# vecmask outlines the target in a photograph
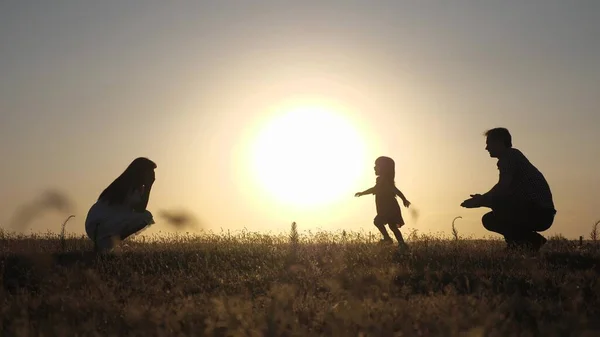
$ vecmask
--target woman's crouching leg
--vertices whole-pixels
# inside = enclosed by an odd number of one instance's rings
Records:
[[[97,224],[91,224],[89,230],[87,230],[89,238],[90,237],[94,243],[96,251],[110,251],[121,241],[155,223],[151,213],[147,211],[140,213],[137,212],[124,215],[120,214],[110,219]]]
[[[152,214],[147,210],[141,213],[133,213],[131,217],[126,220],[122,225],[119,231],[119,238],[121,241],[124,240],[130,236],[135,234],[139,232],[149,226],[155,223]]]

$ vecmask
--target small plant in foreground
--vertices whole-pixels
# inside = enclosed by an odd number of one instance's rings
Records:
[[[598,225],[600,225],[600,220],[594,224],[594,225],[591,232],[590,233],[590,238],[593,242],[595,244],[597,243],[598,237]]]
[[[61,233],[60,237],[61,243],[61,248],[63,252],[65,251],[66,247],[65,241],[66,225],[69,220],[74,217],[76,216],[74,215],[70,215],[63,223],[61,227]]]
[[[455,241],[458,241],[459,239],[459,235],[457,230],[455,226],[455,221],[458,219],[462,219],[462,217],[460,216],[458,216],[454,218],[452,222],[452,234]]]
[[[296,222],[292,222],[290,232],[289,239],[290,237],[290,243],[293,245],[297,245],[298,243],[299,238],[298,237],[297,226]]]

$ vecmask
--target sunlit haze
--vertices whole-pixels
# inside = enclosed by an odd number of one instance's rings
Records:
[[[347,118],[326,108],[305,106],[300,105],[273,117],[257,135],[255,143],[249,151],[253,178],[258,180],[257,190],[266,192],[270,197],[269,204],[295,207],[307,211],[319,206],[326,206],[335,201],[345,200],[353,192],[359,181],[360,176],[364,171],[365,161],[372,159],[365,154],[366,145],[364,140]]]
[[[449,232],[452,219],[458,216],[457,227],[461,235],[488,236],[479,219],[487,209],[464,209],[458,205],[471,194],[487,192],[498,180],[496,160],[487,156],[483,131],[500,126],[510,129],[514,143],[548,179],[558,211],[554,225],[546,234],[561,233],[571,238],[587,234],[600,215],[600,152],[597,140],[600,129],[600,2],[551,0],[478,2],[468,1],[295,1],[203,1],[111,0],[91,2],[73,1],[0,1],[0,226],[7,229],[17,209],[31,203],[45,191],[54,189],[68,196],[74,204],[72,211],[46,211],[20,231],[58,232],[63,219],[74,213],[67,231],[83,234],[86,213],[104,188],[135,158],[144,155],[157,163],[156,178],[148,209],[157,215],[160,210],[184,209],[196,215],[206,230],[287,231],[294,220],[300,229],[373,231],[374,197],[354,198],[354,193],[375,185],[374,162],[378,156],[389,156],[396,161],[396,184],[419,211],[418,220],[402,207],[407,224],[402,231]],[[158,218],[150,233],[175,231]]]

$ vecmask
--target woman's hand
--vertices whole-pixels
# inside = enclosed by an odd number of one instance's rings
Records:
[[[139,189],[141,196],[141,200],[139,204],[135,209],[136,211],[141,212],[145,211],[147,207],[149,200],[150,192],[153,184],[155,180],[155,174],[154,170],[149,170],[144,173],[143,179],[143,184]]]
[[[153,170],[149,170],[144,178],[144,184],[147,186],[152,186],[155,180],[155,171]]]
[[[403,205],[407,208],[411,205],[410,201],[406,200],[408,199],[403,199]]]

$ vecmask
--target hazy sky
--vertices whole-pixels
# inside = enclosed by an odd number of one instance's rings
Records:
[[[486,209],[467,210],[458,206],[471,193],[484,193],[497,182],[496,160],[488,157],[482,132],[492,127],[505,126],[512,132],[514,142],[544,174],[551,185],[558,214],[550,232],[575,237],[586,235],[600,215],[600,148],[600,2],[551,0],[455,1],[201,1],[108,0],[102,1],[0,1],[0,226],[8,222],[17,206],[30,202],[46,189],[57,188],[70,196],[77,205],[69,231],[82,233],[86,212],[101,192],[135,157],[146,156],[158,163],[157,179],[148,209],[152,210],[183,208],[196,213],[211,229],[285,230],[296,220],[300,229],[319,228],[330,230],[374,230],[375,205],[373,197],[354,198],[353,193],[374,185],[373,160],[381,154],[396,159],[397,185],[421,212],[417,223],[405,212],[407,234],[414,227],[423,232],[447,232],[454,216],[464,217],[456,223],[462,234],[487,235],[479,220]],[[305,208],[286,206],[269,200],[248,171],[248,144],[279,105],[289,102],[334,101],[361,134],[369,151],[356,186],[348,186],[348,197],[320,207]],[[65,215],[51,213],[30,225],[33,231],[58,230]],[[152,231],[170,230],[158,220]]]

